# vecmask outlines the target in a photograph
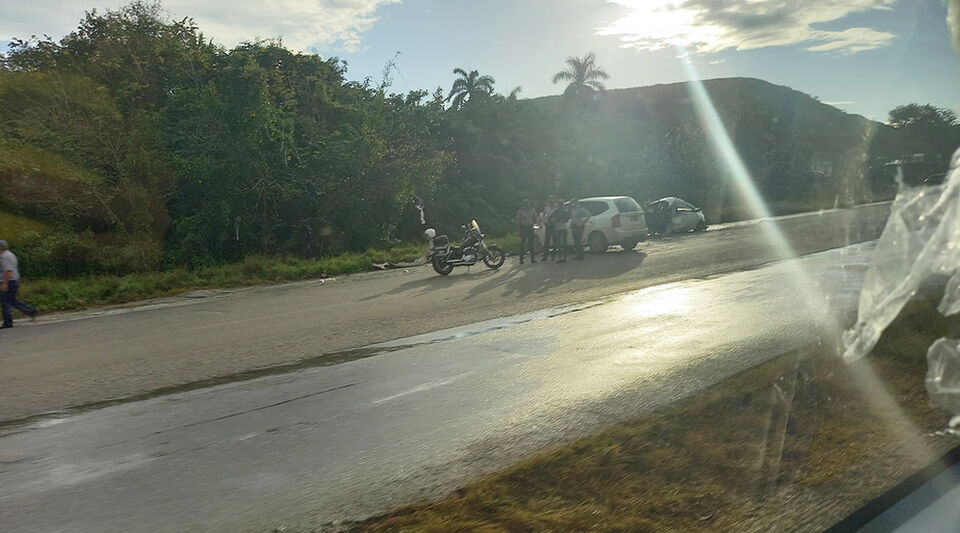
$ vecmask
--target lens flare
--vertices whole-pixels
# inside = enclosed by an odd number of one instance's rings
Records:
[[[737,192],[744,201],[754,217],[767,219],[761,226],[765,239],[781,259],[797,258],[796,252],[780,230],[756,187],[753,179],[732,141],[688,54],[681,48],[679,56],[689,78],[688,85],[692,99],[716,154],[724,166],[725,174],[732,180]],[[920,458],[931,452],[916,436],[921,433],[903,411],[884,383],[869,365],[863,364],[851,369],[852,383],[875,412],[882,415],[884,420],[904,447]],[[788,261],[792,275],[792,281],[802,288],[807,304],[825,321],[823,325],[828,332],[841,332],[842,328],[826,304],[827,299],[799,261]]]

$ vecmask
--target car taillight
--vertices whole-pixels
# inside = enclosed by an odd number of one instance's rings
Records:
[[[620,218],[620,214],[616,214],[611,218],[612,226],[615,228],[620,228],[621,226]]]

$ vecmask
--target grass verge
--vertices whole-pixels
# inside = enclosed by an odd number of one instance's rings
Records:
[[[278,257],[252,256],[239,263],[189,270],[185,269],[117,275],[89,276],[71,279],[25,279],[20,294],[22,299],[46,312],[70,310],[169,296],[200,289],[240,287],[309,279],[370,270],[375,263],[412,261],[423,255],[423,245],[408,244],[381,250],[371,249],[364,253],[350,253],[328,258],[306,259],[295,257]]]
[[[924,385],[926,347],[936,338],[945,334],[947,325],[930,301],[912,302],[886,332],[869,360],[846,366],[832,350],[814,346],[781,357],[744,372],[665,409],[534,457],[505,471],[480,480],[439,501],[405,507],[352,527],[353,532],[553,531],[662,532],[715,531],[821,531],[931,461],[956,441],[929,433],[944,426],[949,415],[929,405]]]
[[[0,238],[13,242],[26,232],[35,232],[41,234],[47,233],[52,230],[44,223],[33,219],[7,212],[0,211]]]
[[[424,255],[425,243],[409,243],[385,249],[371,249],[363,253],[348,253],[326,258],[310,259],[289,256],[285,257],[252,256],[239,263],[194,269],[175,269],[164,271],[136,273],[124,275],[103,275],[66,279],[30,279],[28,273],[19,293],[21,298],[45,312],[74,310],[105,305],[118,304],[153,298],[172,296],[193,290],[243,287],[319,278],[323,275],[331,276],[372,270],[375,263],[397,263],[414,261]],[[510,234],[504,237],[487,239],[490,243],[500,245],[506,252],[512,252],[519,248],[519,237]]]

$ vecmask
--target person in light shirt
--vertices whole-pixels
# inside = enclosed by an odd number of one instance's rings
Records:
[[[12,308],[17,308],[32,319],[39,313],[36,308],[30,306],[16,298],[20,280],[17,257],[10,251],[6,241],[0,239],[0,274],[2,274],[2,283],[0,283],[0,307],[2,307],[2,325],[0,329],[13,328]]]
[[[572,235],[573,244],[576,254],[574,259],[579,260],[583,260],[583,246],[582,239],[585,224],[589,221],[591,214],[587,209],[581,206],[578,199],[574,197],[571,201],[570,226]]]

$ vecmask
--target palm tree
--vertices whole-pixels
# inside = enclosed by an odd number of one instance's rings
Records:
[[[473,70],[468,73],[464,70],[460,68],[455,68],[453,73],[461,76],[455,80],[446,101],[453,101],[453,107],[459,109],[467,100],[472,99],[479,94],[490,95],[493,93],[495,81],[493,77],[486,75],[480,76],[477,70]]]
[[[594,53],[590,52],[582,58],[574,57],[568,57],[566,61],[567,68],[555,74],[552,79],[554,84],[564,81],[569,81],[563,95],[578,95],[589,92],[604,90],[605,86],[600,80],[605,80],[609,78],[609,74],[596,64],[596,57]]]
[[[518,96],[521,91],[522,91],[522,87],[521,86],[517,86],[511,91],[507,97],[507,101],[510,102],[515,102],[518,100]]]

